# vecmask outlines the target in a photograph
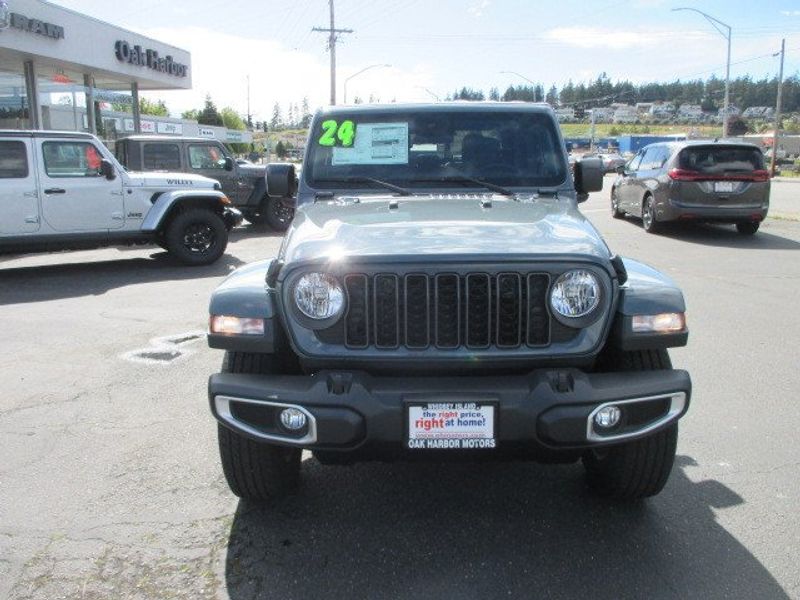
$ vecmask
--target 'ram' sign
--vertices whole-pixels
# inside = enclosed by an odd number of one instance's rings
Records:
[[[64,32],[64,28],[61,26],[35,19],[13,12],[10,15],[10,26],[13,28],[54,39],[62,39],[65,37]]]

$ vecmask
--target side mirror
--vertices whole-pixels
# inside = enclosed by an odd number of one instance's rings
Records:
[[[232,171],[234,168],[234,160],[230,157],[226,157],[224,161],[224,169],[227,171]]]
[[[116,172],[113,165],[110,161],[106,159],[102,159],[100,167],[100,174],[110,181],[116,179]]]
[[[597,158],[588,158],[576,162],[574,173],[575,188],[579,196],[594,192],[601,191],[603,187],[604,173],[601,160]]]
[[[625,175],[626,173],[626,169],[625,165],[618,165],[615,170],[617,174],[621,175]]]

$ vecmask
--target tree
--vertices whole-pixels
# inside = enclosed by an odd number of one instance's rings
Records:
[[[275,152],[277,156],[281,159],[285,158],[286,154],[287,154],[286,147],[283,141],[279,140],[276,145],[275,148]]]
[[[184,119],[197,121],[199,117],[200,111],[197,109],[184,110],[181,116]]]
[[[280,104],[276,102],[273,108],[272,117],[270,121],[270,126],[272,130],[277,130],[281,127],[283,123],[283,119]]]
[[[246,126],[244,121],[238,113],[232,107],[224,107],[220,112],[221,119],[223,124],[226,128],[241,131],[245,130]]]
[[[164,101],[162,100],[158,100],[152,101],[142,97],[139,99],[140,113],[141,114],[157,116],[169,116],[169,111]]]
[[[197,123],[201,124],[215,126],[224,126],[223,120],[211,98],[208,94],[205,100],[205,105],[202,111],[198,115]]]
[[[545,97],[545,101],[549,104],[554,107],[558,105],[559,99],[558,88],[553,84]]]
[[[301,109],[300,128],[308,128],[311,122],[312,116],[309,105],[308,98],[304,97],[301,105]]]
[[[494,101],[498,101],[500,100],[500,96],[499,91],[497,87],[493,87],[490,89],[489,96],[489,100]]]

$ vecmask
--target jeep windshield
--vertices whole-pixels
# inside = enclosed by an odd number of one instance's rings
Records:
[[[559,186],[566,178],[565,154],[553,120],[548,114],[531,111],[494,111],[436,110],[424,111],[376,110],[360,111],[356,107],[350,112],[336,112],[315,121],[304,169],[307,183],[316,189],[375,189],[376,181],[412,190],[443,188],[481,188],[504,193],[506,187],[537,188]]]

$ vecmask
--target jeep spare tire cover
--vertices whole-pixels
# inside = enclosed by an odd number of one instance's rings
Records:
[[[288,163],[269,163],[266,168],[266,181],[267,195],[275,197],[292,197],[296,195],[297,187],[297,178],[294,164]]]

